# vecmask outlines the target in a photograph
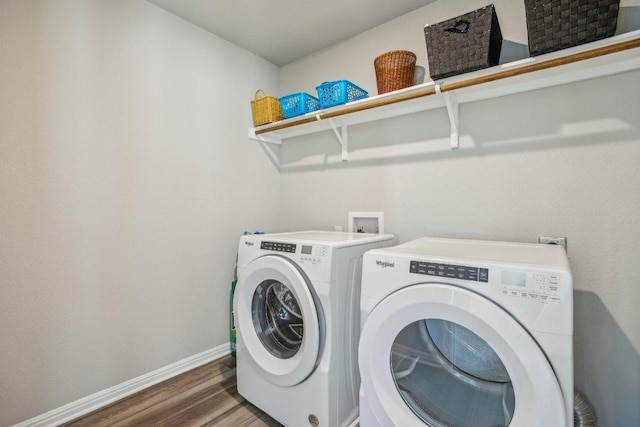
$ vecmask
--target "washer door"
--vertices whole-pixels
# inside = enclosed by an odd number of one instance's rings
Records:
[[[535,341],[517,321],[503,309],[488,299],[465,289],[445,284],[425,283],[406,287],[385,298],[372,310],[363,327],[359,349],[359,363],[363,390],[376,417],[385,425],[448,427],[563,426],[566,420],[564,402],[559,384],[547,359]]]
[[[282,386],[291,386],[300,383],[312,373],[318,362],[324,337],[324,330],[319,302],[309,281],[293,262],[286,258],[275,255],[267,255],[252,261],[239,275],[235,295],[235,309],[238,334],[244,344],[248,356],[257,371],[271,383]]]

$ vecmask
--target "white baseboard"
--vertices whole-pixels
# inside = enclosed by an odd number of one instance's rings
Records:
[[[214,348],[184,359],[110,388],[93,394],[43,414],[15,425],[12,427],[53,427],[80,417],[130,395],[180,374],[226,355],[230,353],[230,347],[227,343]]]

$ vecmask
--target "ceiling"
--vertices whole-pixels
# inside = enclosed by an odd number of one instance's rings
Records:
[[[283,65],[320,50],[433,2],[434,0],[253,0],[147,0],[166,10],[204,29],[252,52],[277,65]]]

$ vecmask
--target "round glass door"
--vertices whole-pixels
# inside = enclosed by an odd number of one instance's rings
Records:
[[[258,336],[265,348],[273,355],[281,359],[288,359],[294,356],[301,348],[304,332],[304,323],[300,306],[293,292],[285,285],[278,280],[264,280],[256,289],[252,301],[252,315],[254,327]]]
[[[393,342],[391,353],[391,369],[393,380],[401,397],[409,408],[427,425],[435,427],[500,427],[509,425],[515,410],[515,396],[511,379],[502,361],[488,343],[473,332],[459,324],[441,319],[424,319],[413,322],[402,329]]]
[[[420,283],[404,287],[383,298],[365,317],[359,344],[359,365],[361,377],[361,418],[376,419],[383,425],[445,427],[565,426],[568,415],[559,383],[548,360],[537,343],[518,321],[491,300],[465,289],[440,283]]]
[[[310,375],[316,367],[323,348],[324,338],[324,318],[318,298],[311,283],[293,262],[281,256],[267,255],[256,259],[238,270],[238,282],[234,296],[234,312],[238,332],[237,351],[238,360],[245,360],[252,364],[255,370],[270,382],[282,386],[290,386],[298,384]]]

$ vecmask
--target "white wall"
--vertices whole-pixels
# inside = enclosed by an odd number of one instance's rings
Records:
[[[567,236],[575,289],[575,385],[594,402],[601,426],[639,425],[640,421],[640,311],[640,263],[636,260],[640,254],[640,175],[637,171],[640,148],[640,72],[634,72],[461,106],[461,150],[449,150],[449,125],[445,110],[436,110],[349,128],[349,163],[340,162],[340,150],[331,131],[297,138],[283,145],[281,158],[283,178],[283,221],[290,229],[331,228],[335,225],[347,226],[347,211],[385,211],[385,230],[399,235],[401,243],[424,235],[535,242],[540,235]],[[408,49],[417,53],[419,64],[426,65],[423,26],[485,5],[482,1],[442,0],[283,68],[281,75],[282,94],[304,90],[313,93],[316,85],[324,81],[346,78],[376,94],[373,57],[390,49]],[[504,38],[511,43],[527,43],[522,2],[496,0],[496,6]]]
[[[1,0],[0,11],[0,426],[10,425],[228,342],[229,291],[239,236],[243,230],[276,229],[280,223],[280,175],[258,144],[247,142],[246,129],[251,120],[250,100],[257,88],[277,93],[279,68],[142,0]]]

